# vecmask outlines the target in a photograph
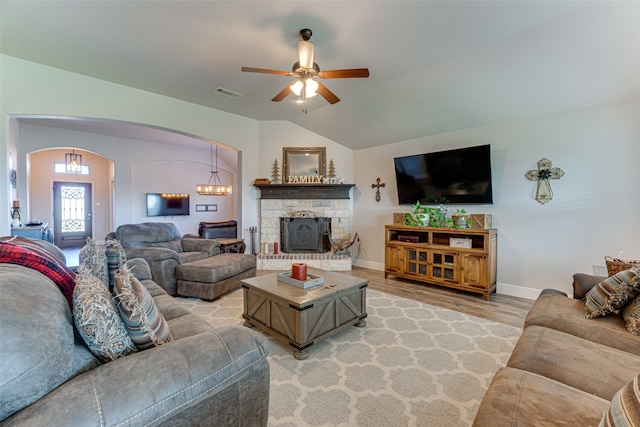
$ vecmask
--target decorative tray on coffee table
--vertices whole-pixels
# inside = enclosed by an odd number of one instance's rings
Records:
[[[278,273],[277,276],[278,281],[279,281],[305,289],[323,284],[324,282],[323,277],[311,274],[307,274],[307,278],[304,282],[293,278],[291,272]]]

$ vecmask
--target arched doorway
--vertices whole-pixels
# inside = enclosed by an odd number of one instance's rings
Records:
[[[82,155],[83,167],[81,173],[67,173],[64,167],[65,154],[73,148],[52,148],[29,153],[27,157],[28,168],[31,172],[28,178],[28,192],[29,220],[45,223],[53,230],[54,243],[61,248],[80,247],[86,243],[86,239],[90,237],[100,240],[113,228],[113,190],[114,162],[107,158],[91,152],[74,148],[75,152]]]
[[[242,189],[238,186],[241,154],[238,150],[208,139],[167,129],[136,123],[102,119],[55,116],[13,116],[12,121],[16,126],[16,142],[19,161],[17,197],[23,200],[37,200],[38,204],[47,203],[51,208],[45,212],[31,203],[24,209],[30,218],[40,218],[53,224],[53,181],[39,185],[32,185],[31,181],[34,176],[40,175],[40,170],[26,165],[29,154],[49,150],[53,147],[72,147],[102,156],[112,162],[111,174],[108,180],[100,179],[93,180],[94,185],[104,182],[109,186],[109,196],[98,197],[94,186],[93,190],[93,217],[94,225],[108,218],[104,230],[93,229],[94,238],[100,241],[120,224],[162,220],[174,222],[183,234],[193,233],[198,228],[198,221],[219,221],[232,219],[241,220]],[[234,191],[232,196],[213,200],[204,196],[194,195],[191,216],[148,219],[144,209],[145,192],[162,192],[195,193],[195,184],[206,181],[210,172],[210,144],[219,145],[220,172],[227,173],[225,183],[232,183]],[[217,204],[217,209],[202,211],[197,206],[204,204]],[[41,198],[32,194],[44,190],[52,193]],[[98,202],[101,210],[108,209],[108,213],[102,212],[102,220],[97,209]],[[50,163],[43,166],[47,171],[52,167]],[[62,160],[65,153],[60,153]]]

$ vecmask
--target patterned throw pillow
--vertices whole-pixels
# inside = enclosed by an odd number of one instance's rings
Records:
[[[104,249],[97,244],[94,239],[88,238],[85,246],[79,251],[79,260],[80,264],[85,266],[91,274],[99,279],[106,285],[108,285],[107,265],[107,261]]]
[[[601,427],[635,427],[640,426],[640,373],[620,390],[615,394],[606,413],[604,415],[599,425]]]
[[[112,239],[107,239],[105,243],[105,255],[107,260],[108,282],[110,291],[112,291],[115,283],[115,272],[126,264],[126,254],[122,246],[118,240]]]
[[[618,273],[604,280],[592,288],[586,295],[585,302],[586,318],[593,318],[605,316],[623,307],[627,302],[640,294],[640,268],[633,268]]]
[[[114,291],[121,316],[132,340],[138,349],[142,350],[161,345],[172,340],[168,324],[157,307],[152,297],[146,288],[132,274],[128,268],[125,266],[116,272]]]
[[[637,297],[624,307],[623,313],[623,317],[625,321],[625,325],[627,330],[634,335],[640,335],[640,297]]]
[[[110,361],[137,351],[123,324],[117,309],[107,288],[99,279],[88,273],[88,269],[82,268],[76,278],[76,285],[73,292],[73,311],[74,319],[77,329],[92,353],[105,362]]]

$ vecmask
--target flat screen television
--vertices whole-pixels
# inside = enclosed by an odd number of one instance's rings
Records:
[[[422,204],[452,203],[457,204],[492,204],[491,159],[490,144],[472,147],[400,157],[394,158],[395,170],[399,204],[414,204],[418,201]]]
[[[148,217],[159,216],[171,216],[188,215],[190,214],[189,205],[189,194],[151,193],[146,193],[146,212]]]

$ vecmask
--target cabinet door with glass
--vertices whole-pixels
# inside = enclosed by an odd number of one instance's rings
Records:
[[[411,275],[426,277],[428,276],[428,271],[429,251],[420,249],[408,248],[406,250],[406,268],[405,273]]]
[[[459,272],[459,267],[460,257],[458,252],[431,250],[430,255],[429,278],[438,280],[442,280],[451,283],[460,283]]]

